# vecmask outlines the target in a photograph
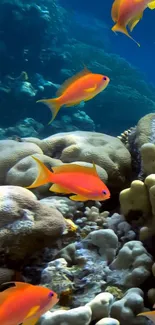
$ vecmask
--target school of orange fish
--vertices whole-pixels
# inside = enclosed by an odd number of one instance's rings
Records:
[[[102,182],[97,173],[95,164],[91,167],[86,167],[73,164],[66,164],[52,168],[53,172],[48,169],[37,157],[32,157],[38,165],[39,171],[37,179],[28,188],[34,188],[49,183],[54,183],[49,190],[57,193],[68,194],[74,193],[69,199],[76,201],[88,201],[86,200],[101,201],[106,200],[110,198],[110,192],[106,185]],[[18,282],[10,283],[10,287],[0,293],[0,324],[5,325],[35,325],[40,317],[47,311],[53,307],[59,300],[56,293],[47,288],[26,283]],[[47,105],[50,109],[52,113],[52,119],[50,123],[54,120],[58,112],[62,106],[70,107],[78,104],[82,101],[87,101],[93,98],[107,87],[110,81],[108,77],[101,74],[97,74],[93,73],[86,68],[84,70],[68,80],[61,86],[56,95],[58,97],[51,99],[43,99],[38,101]],[[155,9],[155,0],[115,0],[112,6],[111,15],[115,24],[111,31],[124,33],[130,38],[139,46],[141,45],[131,37],[127,29],[128,27],[131,33],[142,18],[146,8]],[[146,316],[155,323],[155,310],[138,314],[138,316]]]

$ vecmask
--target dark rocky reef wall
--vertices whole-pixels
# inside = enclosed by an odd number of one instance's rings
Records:
[[[92,100],[77,108],[61,109],[57,117],[60,124],[64,115],[68,115],[72,120],[74,115],[80,110],[84,111],[91,119],[95,125],[95,129],[101,132],[117,135],[125,129],[135,125],[142,116],[155,110],[155,88],[145,82],[145,78],[133,67],[126,61],[120,57],[110,52],[110,40],[107,32],[103,38],[91,43],[90,35],[94,22],[86,28],[82,22],[82,18],[78,20],[72,12],[67,11],[59,5],[56,0],[39,0],[36,5],[29,0],[17,1],[19,0],[2,0],[0,3],[0,60],[1,64],[0,73],[0,104],[1,114],[0,127],[5,128],[12,127],[25,118],[33,118],[46,126],[51,117],[51,114],[48,108],[41,104],[36,104],[36,100],[43,98],[50,98],[55,96],[56,91],[63,82],[63,81],[83,68],[83,63],[94,72],[101,73],[109,76],[111,81],[107,89]],[[102,30],[99,24],[93,31],[93,39]],[[84,123],[81,130],[85,130]]]

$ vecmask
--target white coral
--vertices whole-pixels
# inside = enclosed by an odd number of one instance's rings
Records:
[[[86,240],[90,241],[92,244],[98,247],[99,247],[99,252],[103,257],[106,261],[111,262],[114,258],[116,254],[116,251],[118,247],[118,238],[114,231],[110,229],[103,229],[95,231],[94,231],[89,234],[86,238]]]
[[[123,298],[113,304],[111,310],[110,315],[120,321],[121,324],[132,325],[141,325],[143,324],[141,318],[136,317],[137,314],[142,312],[144,309],[143,291],[141,289],[137,288],[133,288],[128,290],[125,294]]]
[[[84,307],[80,307],[72,309],[67,311],[63,310],[56,311],[52,313],[49,313],[49,312],[45,314],[43,319],[41,323],[41,325],[83,325],[87,325],[91,322],[92,312],[90,307],[88,306],[82,306]]]
[[[114,298],[113,295],[107,292],[103,292],[103,293],[98,294],[91,302],[87,303],[87,306],[90,306],[92,311],[92,320],[96,319],[100,319],[104,317],[108,317],[109,315],[110,308]]]
[[[122,285],[124,285],[128,287],[137,286],[144,282],[148,277],[151,273],[151,267],[153,262],[151,256],[146,250],[143,245],[140,241],[131,241],[127,243],[126,243],[123,247],[119,252],[116,258],[109,267],[113,270],[110,276],[114,279],[114,278],[118,276],[116,275],[117,273],[121,281]]]

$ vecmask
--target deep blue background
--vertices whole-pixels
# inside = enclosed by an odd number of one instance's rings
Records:
[[[155,10],[146,9],[144,17],[136,27],[132,33],[133,38],[141,44],[140,48],[136,46],[134,42],[130,41],[126,36],[120,33],[116,35],[112,32],[109,33],[109,35],[112,46],[111,50],[116,53],[120,55],[126,59],[132,64],[139,68],[145,75],[148,81],[155,83],[155,70],[154,66],[155,56]],[[59,0],[60,4],[69,10],[78,11],[87,15],[91,14],[97,18],[105,22],[109,28],[109,32],[113,24],[111,17],[111,9],[113,2],[112,0],[92,0],[88,1],[80,0]]]

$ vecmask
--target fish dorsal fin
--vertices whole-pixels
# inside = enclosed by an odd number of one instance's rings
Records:
[[[115,0],[112,6],[111,15],[114,22],[117,22],[118,20],[119,15],[119,11],[122,0]]]
[[[28,283],[22,282],[15,282],[11,281],[13,282],[7,282],[2,285],[9,285],[14,284],[14,286],[7,289],[15,289],[13,288],[18,289],[22,289],[22,290],[27,288],[31,286],[34,286]]]
[[[97,175],[96,167],[94,163],[93,162],[93,167],[89,167],[75,164],[65,164],[60,166],[54,167],[52,167],[53,170],[55,174],[58,173],[67,173],[72,172],[73,174],[73,172],[89,174],[93,175]]]
[[[84,69],[71,77],[65,81],[62,85],[58,90],[56,94],[57,97],[61,96],[64,92],[72,83],[81,78],[84,76],[89,75],[87,74],[92,74],[91,70],[90,72],[85,66]]]
[[[3,291],[0,292],[0,305],[11,295],[9,294],[13,294],[18,291],[23,290],[27,288],[29,288],[27,287],[31,285],[30,284],[19,282],[7,282],[5,283],[0,287],[3,288],[3,286],[7,285],[16,284],[13,286],[9,287]]]
[[[142,18],[143,16],[143,12],[142,12],[129,21],[128,25],[131,32],[132,32],[134,28]]]

